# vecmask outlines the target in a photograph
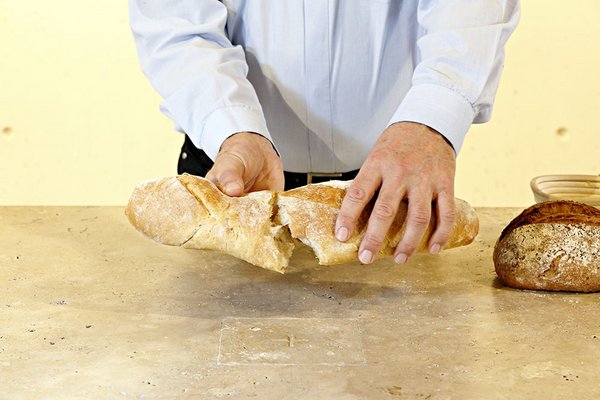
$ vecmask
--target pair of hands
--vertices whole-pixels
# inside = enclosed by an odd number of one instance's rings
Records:
[[[428,243],[430,253],[437,254],[448,240],[455,221],[454,190],[455,152],[441,135],[425,125],[408,122],[400,122],[391,125],[381,134],[353,182],[348,189],[336,222],[335,231],[337,239],[343,242],[350,237],[363,210],[373,197],[377,196],[368,221],[368,226],[359,248],[359,259],[364,265],[373,262],[396,215],[402,199],[408,199],[408,212],[405,232],[395,251],[394,259],[397,264],[404,264],[419,245],[431,219],[432,201],[436,203],[437,226]],[[282,163],[270,142],[262,136],[253,133],[243,132],[232,136],[224,142],[212,168],[205,177],[212,181],[228,196],[238,196],[249,192],[268,189],[276,191],[284,190],[284,181]]]

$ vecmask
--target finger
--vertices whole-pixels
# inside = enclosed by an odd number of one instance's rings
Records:
[[[271,185],[269,189],[273,191],[279,192],[284,190],[285,183],[283,169],[281,168],[280,167],[278,171],[273,173],[273,177]]]
[[[359,250],[359,260],[364,264],[369,264],[373,262],[383,243],[391,225],[395,218],[398,211],[399,205],[405,194],[404,186],[400,185],[395,182],[387,185],[385,179],[379,192],[374,206],[369,218],[367,230],[361,242]]]
[[[357,221],[365,207],[371,199],[381,183],[381,179],[378,173],[376,178],[369,177],[369,172],[363,172],[362,168],[359,173],[347,190],[341,205],[340,211],[336,220],[335,231],[336,238],[341,241],[345,241],[350,238],[356,226]]]
[[[284,190],[284,176],[283,169],[280,161],[279,164],[266,173],[265,178],[257,179],[253,187],[249,191],[271,190],[272,191],[279,192]]]
[[[408,208],[405,231],[401,240],[398,244],[395,251],[394,259],[396,263],[401,264],[405,263],[410,256],[415,252],[429,224],[431,216],[431,204],[432,196],[431,192],[424,190],[416,190],[409,194]]]
[[[244,164],[238,156],[230,153],[223,153],[218,156],[213,167],[207,175],[207,179],[211,179],[225,194],[235,197],[240,196],[244,193],[244,183],[243,176],[245,168]]]
[[[436,204],[437,218],[437,223],[435,231],[432,235],[428,244],[429,252],[436,255],[446,243],[450,237],[452,230],[453,230],[456,217],[456,212],[454,200],[454,194],[446,192],[440,192],[438,196]]]
[[[257,180],[252,187],[247,190],[250,192],[266,190],[278,192],[283,191],[284,185],[283,176],[282,172],[282,177],[274,176],[266,178],[261,180]]]
[[[214,165],[207,173],[204,178],[210,181],[214,184],[216,185],[218,182],[215,175],[214,170]]]

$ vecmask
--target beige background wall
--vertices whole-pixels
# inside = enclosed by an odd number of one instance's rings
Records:
[[[160,100],[140,72],[128,24],[126,0],[63,0],[59,2],[11,0],[0,0],[0,205],[27,204],[71,205],[80,204],[111,205],[124,204],[134,185],[149,178],[174,174],[181,138],[158,110]],[[522,5],[523,13],[520,26],[507,47],[508,56],[492,123],[472,127],[459,158],[456,185],[457,195],[479,206],[525,206],[533,202],[528,183],[532,176],[549,173],[600,173],[600,5],[597,0],[579,0],[572,2],[550,2],[539,0],[525,0]]]

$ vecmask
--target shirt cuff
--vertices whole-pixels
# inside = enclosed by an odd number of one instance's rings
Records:
[[[217,109],[210,113],[206,118],[200,132],[186,132],[196,147],[203,149],[206,154],[214,161],[219,150],[223,142],[229,137],[237,133],[244,132],[252,132],[263,136],[273,143],[273,141],[268,131],[265,119],[261,111],[245,106],[231,106]]]
[[[442,86],[430,84],[413,85],[390,120],[390,124],[403,121],[420,123],[428,126],[443,135],[451,144],[458,155],[467,132],[473,122],[475,113],[472,105],[467,98],[455,91]]]

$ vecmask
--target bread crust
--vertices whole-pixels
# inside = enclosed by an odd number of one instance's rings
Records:
[[[201,223],[208,215],[207,209],[185,187],[176,176],[150,180],[136,186],[125,209],[125,213],[131,223],[135,228],[146,236],[155,241],[166,245],[181,246],[193,236]]]
[[[309,185],[281,193],[278,199],[279,214],[282,223],[287,224],[293,237],[312,247],[321,265],[333,265],[357,260],[360,242],[367,229],[368,219],[372,209],[372,204],[368,205],[360,216],[352,236],[345,242],[339,242],[335,237],[334,230],[335,224],[349,181],[333,181],[325,183]],[[456,221],[450,239],[444,247],[446,249],[466,245],[472,242],[478,234],[479,224],[475,211],[463,200],[455,199]],[[393,255],[395,248],[403,236],[408,208],[408,202],[403,201],[376,257],[377,259]],[[420,252],[427,250],[429,240],[437,224],[437,218],[433,209],[430,223],[417,249]]]
[[[552,201],[537,204],[525,210],[504,229],[495,245],[493,258],[497,275],[504,284],[510,287],[522,289],[557,291],[592,292],[600,291],[600,210],[587,205],[570,201]]]
[[[274,193],[267,191],[256,192],[237,198],[226,196],[211,182],[203,178],[185,174],[177,177],[165,178],[136,187],[126,208],[126,212],[132,225],[143,234],[160,243],[194,249],[212,250],[226,253],[263,268],[283,273],[288,264],[294,246],[287,229],[273,223],[273,217],[275,201]]]
[[[261,267],[283,273],[294,248],[294,238],[312,247],[322,265],[330,265],[356,261],[359,243],[366,230],[371,204],[366,208],[359,219],[357,229],[348,242],[339,242],[334,235],[335,222],[349,182],[336,181],[311,185],[281,193],[266,191],[255,192],[238,198],[227,197],[211,182],[203,178],[186,174],[175,177],[164,178],[144,183],[136,187],[125,210],[131,224],[143,234],[160,243],[196,249],[214,250],[229,254]],[[476,212],[465,202],[456,198],[456,223],[445,249],[470,244],[477,235],[479,226]],[[406,201],[402,203],[377,258],[392,255],[395,247],[403,235],[408,207]],[[425,250],[430,237],[436,226],[435,212],[418,250]]]

